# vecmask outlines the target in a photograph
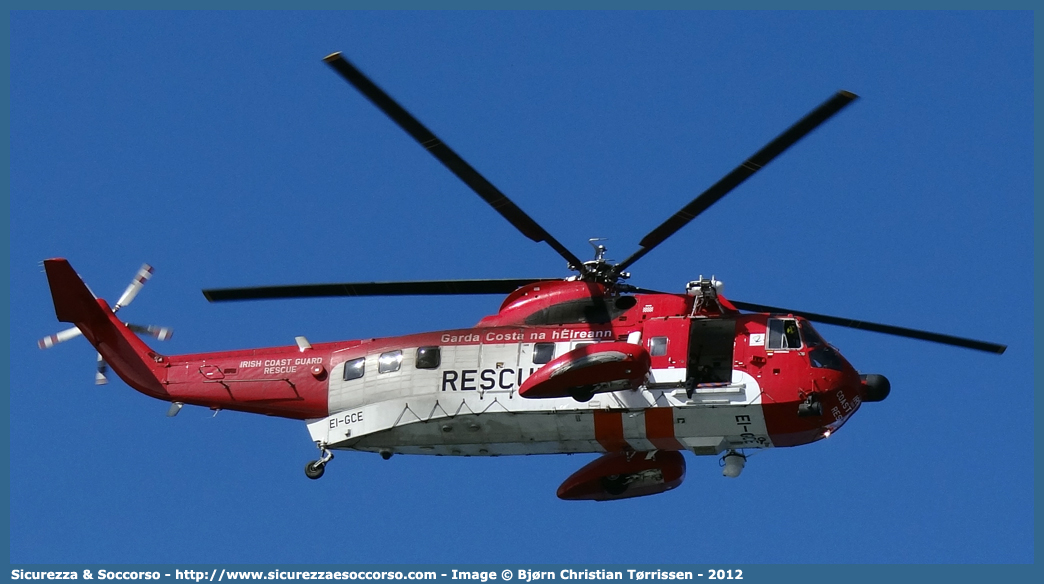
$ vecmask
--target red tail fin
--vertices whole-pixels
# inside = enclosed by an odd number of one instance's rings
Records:
[[[75,324],[111,367],[127,384],[145,394],[163,399],[167,394],[161,381],[163,357],[154,352],[121,322],[117,318],[104,300],[96,299],[65,259],[57,258],[44,261],[57,318],[61,321]]]

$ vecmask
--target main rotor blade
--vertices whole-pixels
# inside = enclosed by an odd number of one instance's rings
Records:
[[[569,263],[570,268],[584,273],[584,264],[530,217],[400,105],[337,52],[324,58],[325,62],[419,143],[525,236],[536,242],[546,242]]]
[[[522,286],[536,282],[550,280],[546,278],[527,279],[444,280],[440,281],[386,282],[313,284],[203,290],[204,296],[211,302],[247,300],[301,298],[351,296],[452,295],[503,294],[512,292]]]
[[[615,267],[613,271],[617,275],[676,232],[794,144],[857,98],[855,94],[842,90],[800,120],[736,168],[694,199],[687,205],[645,236],[640,242],[640,249]]]
[[[1003,354],[1007,347],[1003,345],[908,328],[838,317],[759,304],[743,302],[729,299],[736,308],[749,311],[797,315],[812,321],[855,329],[864,330],[911,338],[999,354]]]

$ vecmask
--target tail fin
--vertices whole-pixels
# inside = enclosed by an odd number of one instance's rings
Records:
[[[161,381],[164,358],[153,351],[119,320],[104,300],[95,297],[65,259],[57,258],[43,261],[58,320],[76,325],[112,368],[127,384],[145,394],[163,399],[167,394]]]

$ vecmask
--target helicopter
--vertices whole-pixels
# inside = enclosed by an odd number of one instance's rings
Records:
[[[99,351],[99,376],[105,364],[133,389],[171,404],[167,416],[175,416],[185,404],[303,420],[321,455],[305,465],[306,477],[319,480],[338,449],[372,452],[387,460],[396,454],[463,456],[594,453],[602,455],[563,481],[556,494],[566,500],[615,500],[662,493],[680,486],[685,476],[684,450],[699,456],[719,456],[724,477],[739,477],[751,451],[813,443],[834,434],[866,402],[881,402],[892,391],[885,375],[860,373],[812,326],[813,321],[1000,354],[1006,346],[961,337],[729,299],[715,276],[688,281],[683,292],[663,292],[630,285],[628,268],[858,97],[840,90],[642,238],[637,251],[619,263],[606,260],[606,247],[593,238],[594,258],[583,262],[338,52],[323,60],[436,158],[528,239],[548,245],[565,260],[572,275],[562,278],[365,282],[211,289],[202,292],[210,302],[342,296],[507,294],[499,309],[471,327],[393,337],[314,343],[302,336],[287,346],[168,356],[152,350],[136,334],[170,337],[170,329],[126,324],[115,313],[132,300],[153,271],[145,266],[115,306],[95,296],[64,258],[43,261],[58,319],[75,327],[41,341],[41,349],[81,334]]]

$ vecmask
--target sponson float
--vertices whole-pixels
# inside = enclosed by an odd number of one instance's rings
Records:
[[[726,299],[721,281],[700,276],[673,294],[628,285],[626,269],[789,147],[855,99],[851,92],[838,92],[640,240],[640,249],[619,264],[605,260],[605,247],[593,240],[594,260],[581,261],[342,56],[333,53],[325,61],[528,238],[551,245],[575,273],[567,278],[319,284],[204,290],[209,301],[335,296],[508,294],[498,311],[469,328],[394,337],[313,344],[301,336],[289,346],[172,356],[155,352],[134,334],[141,331],[165,339],[170,330],[124,324],[115,312],[130,301],[123,298],[113,306],[94,297],[64,258],[44,261],[58,319],[75,327],[41,341],[42,348],[82,333],[117,375],[136,390],[171,403],[170,416],[185,404],[304,420],[321,456],[305,465],[306,476],[319,479],[336,450],[372,451],[387,459],[395,454],[482,456],[594,452],[603,455],[562,482],[557,495],[565,499],[611,500],[654,494],[676,488],[686,475],[682,451],[721,458],[724,476],[739,476],[749,450],[808,444],[835,433],[865,402],[881,402],[890,392],[885,376],[860,373],[811,326],[816,321],[997,353],[1005,346],[947,335]],[[147,278],[139,275],[126,294],[132,299]]]

